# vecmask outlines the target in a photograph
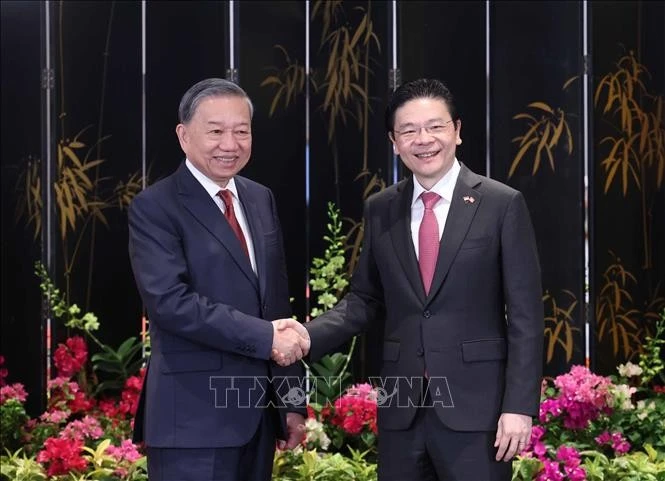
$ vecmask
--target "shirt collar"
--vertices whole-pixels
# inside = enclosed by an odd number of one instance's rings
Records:
[[[449,203],[452,201],[453,194],[457,179],[461,169],[460,165],[456,157],[450,169],[429,191],[436,193]],[[414,188],[411,206],[413,206],[423,192],[427,191],[418,181],[414,174],[413,178]]]
[[[222,190],[216,183],[206,176],[194,166],[192,162],[186,159],[185,164],[192,174],[199,182],[210,196],[215,199],[219,191]],[[229,181],[225,189],[231,191],[235,198],[239,200],[234,178],[232,177]]]

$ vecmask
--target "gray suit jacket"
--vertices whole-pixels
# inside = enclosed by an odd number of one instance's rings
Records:
[[[427,373],[431,395],[440,420],[456,431],[494,431],[501,412],[537,415],[540,395],[544,322],[540,268],[533,229],[523,195],[508,186],[474,173],[462,164],[442,238],[430,295],[425,295],[411,238],[410,223],[413,180],[409,178],[369,198],[364,209],[364,244],[348,294],[331,310],[306,325],[312,340],[310,358],[315,360],[377,321],[384,324],[383,362],[380,378],[373,381],[381,387],[378,416],[379,427],[383,429],[406,429],[412,423],[420,397],[423,374]]]

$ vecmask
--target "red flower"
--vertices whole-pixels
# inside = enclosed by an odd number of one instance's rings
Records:
[[[87,346],[84,339],[79,336],[74,336],[66,340],[65,344],[59,344],[54,356],[54,363],[60,376],[70,378],[81,370],[87,360]]]
[[[116,405],[116,401],[112,399],[106,399],[99,401],[98,406],[100,410],[107,417],[112,419],[115,418],[121,414],[121,412],[118,405]]]
[[[87,462],[81,455],[83,444],[83,440],[77,440],[57,438],[47,438],[44,444],[44,449],[37,454],[37,461],[47,465],[47,476],[65,475],[72,471],[82,471],[87,467]]]
[[[665,386],[654,386],[653,389],[654,392],[657,393],[661,393],[665,394]]]
[[[331,423],[342,428],[347,433],[355,435],[360,434],[364,428],[367,428],[376,433],[377,404],[375,394],[369,385],[358,385],[349,389],[346,394],[336,400],[334,404],[334,414]]]
[[[67,407],[71,410],[72,413],[82,412],[86,412],[92,409],[95,404],[94,399],[88,398],[85,393],[81,391],[74,392],[73,398],[67,403]]]

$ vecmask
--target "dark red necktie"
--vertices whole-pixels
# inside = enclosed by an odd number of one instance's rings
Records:
[[[234,232],[240,243],[245,253],[249,259],[249,254],[246,240],[236,217],[233,204],[233,194],[228,190],[220,190],[217,195],[221,198],[225,206],[225,212],[224,214],[231,228]]]
[[[431,287],[438,255],[440,241],[438,223],[432,208],[441,197],[437,194],[432,192],[424,192],[420,195],[424,205],[424,213],[419,230],[419,264],[422,281],[426,295],[428,294]]]

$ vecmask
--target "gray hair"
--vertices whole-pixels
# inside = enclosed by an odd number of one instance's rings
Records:
[[[201,101],[208,97],[235,96],[244,98],[248,103],[250,114],[250,120],[253,116],[253,105],[247,93],[238,85],[228,80],[217,78],[209,78],[201,81],[189,88],[182,98],[179,105],[179,121],[184,124],[188,123],[192,118]]]

